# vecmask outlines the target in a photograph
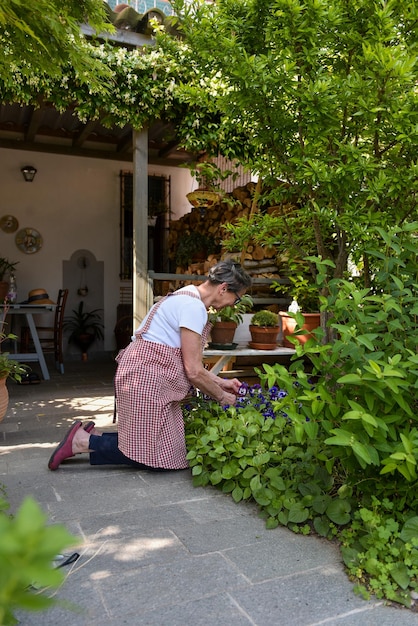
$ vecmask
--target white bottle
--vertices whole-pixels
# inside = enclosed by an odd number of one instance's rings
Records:
[[[7,298],[10,303],[12,304],[16,302],[17,298],[17,286],[16,279],[14,275],[15,274],[11,274],[9,280],[9,289]]]
[[[288,312],[295,313],[296,313],[301,310],[296,300],[294,298],[288,308]]]

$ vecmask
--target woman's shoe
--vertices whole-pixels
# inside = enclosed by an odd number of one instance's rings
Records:
[[[67,432],[63,439],[54,451],[49,460],[48,464],[48,468],[53,471],[57,470],[62,461],[68,458],[75,456],[72,451],[72,443],[75,435],[78,430],[82,425],[82,421],[76,420],[72,425]]]

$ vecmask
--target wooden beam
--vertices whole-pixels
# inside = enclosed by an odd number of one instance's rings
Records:
[[[38,108],[33,111],[31,115],[29,124],[27,130],[25,134],[25,141],[31,142],[35,140],[34,139],[39,129],[42,118],[43,112],[41,108]]]
[[[93,132],[97,125],[97,121],[88,121],[82,128],[78,134],[73,140],[72,145],[75,147],[81,147],[84,143]]]
[[[119,141],[117,145],[117,150],[118,154],[126,153],[132,149],[132,144],[133,134],[131,129],[129,129],[129,130]]]

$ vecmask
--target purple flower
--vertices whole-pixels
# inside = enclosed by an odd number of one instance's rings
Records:
[[[241,397],[246,396],[249,387],[247,383],[243,382],[238,391],[238,396],[240,396]]]
[[[255,396],[260,393],[261,393],[262,389],[260,384],[256,384],[249,388],[250,394],[251,396]]]

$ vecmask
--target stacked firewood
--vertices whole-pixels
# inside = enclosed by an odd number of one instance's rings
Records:
[[[255,183],[251,182],[244,186],[235,188],[231,194],[227,194],[227,199],[203,211],[198,208],[193,208],[191,212],[170,223],[169,244],[169,257],[175,261],[177,245],[180,239],[186,233],[200,232],[212,237],[219,248],[219,254],[209,254],[205,260],[193,262],[186,267],[178,266],[175,273],[205,275],[210,267],[215,264],[221,259],[232,258],[241,263],[246,270],[254,279],[259,278],[280,279],[279,267],[277,263],[275,246],[263,247],[250,242],[244,251],[239,251],[232,253],[222,250],[221,241],[227,236],[222,226],[227,223],[234,223],[238,218],[250,215],[255,187]],[[257,285],[257,292],[262,294],[271,293],[269,285]]]

